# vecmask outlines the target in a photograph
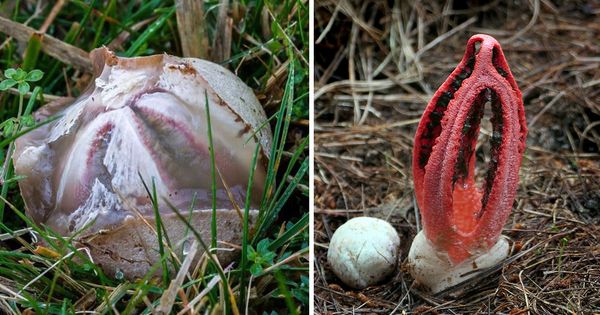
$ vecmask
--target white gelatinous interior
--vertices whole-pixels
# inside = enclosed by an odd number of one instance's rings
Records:
[[[17,174],[25,176],[20,185],[29,213],[37,222],[46,224],[61,233],[71,233],[94,221],[90,232],[120,224],[127,216],[134,216],[134,207],[144,215],[152,215],[152,205],[140,176],[151,189],[153,180],[159,198],[168,197],[179,209],[187,209],[195,195],[195,209],[211,208],[211,168],[206,110],[207,104],[210,111],[216,165],[222,177],[217,174],[217,208],[233,208],[224,180],[237,205],[243,207],[253,154],[257,145],[261,146],[261,156],[258,160],[252,192],[252,200],[255,207],[262,193],[265,175],[265,167],[271,139],[270,129],[256,130],[266,119],[264,112],[250,89],[226,69],[214,64],[164,55],[131,59],[121,59],[116,63],[106,64],[92,89],[71,104],[64,107],[42,108],[35,116],[40,120],[60,114],[58,119],[33,131],[18,139],[14,159]],[[210,78],[203,76],[199,68],[209,64],[212,70]],[[209,82],[217,82],[216,86],[227,85],[226,94],[221,90],[215,90]],[[172,212],[161,200],[158,208],[163,212]],[[228,104],[237,96],[244,100],[244,104]],[[240,106],[252,112],[249,116],[234,107]]]

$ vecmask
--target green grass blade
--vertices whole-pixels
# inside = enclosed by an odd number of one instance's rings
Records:
[[[24,60],[22,64],[22,70],[29,71],[34,69],[38,60],[39,54],[42,46],[41,35],[33,34],[30,38],[28,45],[25,52],[25,56]]]
[[[207,256],[210,262],[219,275],[222,283],[225,288],[229,288],[229,281],[221,267],[215,259],[211,253],[210,249],[207,245],[203,240],[201,236],[186,218],[179,211],[176,207],[172,205],[168,199],[164,198],[162,199],[167,205],[174,213],[188,228],[194,235],[198,241],[204,251],[204,252],[208,254]],[[229,290],[225,289],[223,293],[225,302],[230,301],[229,296]],[[224,312],[227,313],[229,308],[227,302],[224,306]]]
[[[155,180],[156,179],[152,178],[152,189],[151,191],[145,182],[140,172],[138,172],[138,176],[139,176],[146,191],[151,200],[153,210],[155,219],[157,236],[159,248],[159,254],[161,258],[163,283],[169,283],[169,271],[166,259],[164,246],[163,241],[163,226],[159,210],[158,203],[158,199],[156,189]]]
[[[55,120],[61,117],[59,116],[54,116],[42,122],[38,123],[31,127],[22,130],[11,136],[4,139],[4,140],[0,141],[0,148],[2,148],[6,146],[18,138],[40,127],[50,123]]]
[[[305,229],[308,228],[309,218],[309,214],[305,213],[300,220],[293,225],[280,236],[272,242],[269,246],[269,250],[274,251],[284,245],[289,243],[289,241]]]
[[[143,32],[138,39],[135,40],[129,49],[125,52],[125,56],[131,57],[137,55],[141,46],[156,32],[160,29],[175,12],[175,6],[172,6],[167,12],[162,15]]]
[[[254,243],[256,243],[260,238],[273,223],[286,202],[297,187],[300,181],[305,175],[308,170],[309,164],[307,159],[305,159],[298,170],[296,174],[286,188],[282,195],[272,207],[268,210],[268,214],[264,216],[263,220],[258,223],[257,232],[255,236]]]
[[[285,302],[288,308],[289,314],[296,315],[298,314],[297,308],[294,302],[293,301],[292,296],[287,287],[285,277],[281,271],[275,269],[274,273],[276,280],[277,280],[279,289],[281,293],[284,297]]]
[[[32,92],[32,94],[30,98],[29,99],[24,112],[23,115],[29,115],[32,113],[35,102],[39,95],[39,100],[41,103],[43,95],[41,92],[42,92],[42,88],[38,86],[36,86]]]
[[[273,140],[273,144],[271,150],[271,158],[269,161],[267,171],[267,177],[265,183],[265,187],[261,202],[261,209],[264,209],[266,204],[272,193],[276,175],[283,152],[284,151],[279,149],[284,147],[286,141],[287,131],[289,127],[289,117],[291,117],[291,113],[294,88],[294,66],[293,55],[292,55],[288,71],[288,79],[285,86],[284,95],[278,114]],[[265,214],[261,213],[259,217],[259,221],[263,219]]]
[[[107,16],[112,15],[109,13],[115,9],[116,1],[114,0],[110,0],[104,12],[104,14],[100,15],[100,16],[94,28],[96,30],[94,39],[90,48],[92,49],[97,48],[100,38],[103,34],[102,30],[103,30],[106,19]]]
[[[240,307],[242,308],[245,304],[247,279],[246,277],[249,273],[248,261],[247,254],[248,256],[249,234],[249,213],[251,202],[252,190],[254,179],[254,175],[256,167],[257,158],[260,151],[260,143],[257,143],[252,159],[249,177],[244,210],[242,244],[242,249],[240,267]]]
[[[217,232],[216,193],[216,166],[214,148],[212,133],[211,119],[210,108],[208,98],[207,90],[204,91],[205,100],[205,104],[207,127],[208,138],[209,144],[209,149],[211,169],[211,204],[212,208],[211,225],[211,247],[216,249],[217,245]]]
[[[281,178],[287,179],[290,174],[296,165],[301,155],[305,153],[305,149],[308,145],[309,141],[308,137],[305,137],[300,143],[298,147],[295,151],[289,162],[286,170]],[[275,203],[280,195],[282,191],[285,186],[283,185],[279,185],[272,198],[268,206],[266,207],[268,211],[272,210]],[[270,213],[266,215],[267,217],[272,216],[272,214]]]

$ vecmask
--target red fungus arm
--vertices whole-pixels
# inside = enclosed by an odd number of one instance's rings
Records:
[[[436,92],[424,111],[416,133],[413,155],[413,176],[417,200],[423,220],[425,235],[437,249],[448,253],[453,263],[458,264],[474,254],[488,249],[495,244],[510,213],[518,184],[518,174],[524,149],[527,130],[521,93],[508,66],[499,43],[491,36],[478,34],[470,38],[462,61]],[[482,187],[476,187],[474,176],[475,148],[484,106],[487,102],[491,103],[493,132],[491,139],[491,160]],[[479,52],[475,48],[476,42],[480,44]]]

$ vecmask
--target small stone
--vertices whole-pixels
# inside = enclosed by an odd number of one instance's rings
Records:
[[[329,244],[328,261],[333,271],[345,284],[354,288],[361,289],[379,282],[388,276],[392,271],[396,269],[399,249],[400,239],[395,229],[386,221],[380,219],[367,217],[357,217],[348,221],[336,230]]]

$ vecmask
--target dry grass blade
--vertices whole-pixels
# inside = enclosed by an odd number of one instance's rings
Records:
[[[48,94],[43,94],[43,98],[45,102],[49,102],[58,101],[62,103],[67,103],[72,101],[75,99],[72,97],[67,97],[59,96]],[[6,90],[9,94],[10,93],[14,95],[20,95],[19,91],[15,88],[8,88],[10,89]],[[24,97],[28,99],[32,97],[33,92],[29,92],[24,95]]]
[[[233,19],[227,16],[227,12],[229,7],[229,0],[221,0],[219,6],[218,16],[215,35],[212,54],[211,59],[216,62],[224,61],[230,58],[230,50],[232,38],[232,33]]]
[[[46,32],[48,28],[53,22],[60,11],[67,1],[63,0],[58,0],[54,5],[48,16],[47,16],[39,30],[40,33],[46,33]]]
[[[178,272],[176,277],[172,280],[167,289],[163,294],[160,300],[160,303],[156,311],[161,314],[170,314],[178,292],[181,288],[186,276],[190,270],[191,265],[196,255],[199,246],[198,241],[194,239],[186,256]]]
[[[92,305],[95,303],[96,299],[97,293],[96,289],[89,289],[80,299],[75,302],[74,306],[75,310],[79,311],[83,311],[87,309]]]
[[[535,24],[539,15],[540,7],[540,0],[533,0],[533,6],[534,6],[532,18],[526,26],[522,28],[512,36],[509,38],[503,41],[503,44],[507,44],[520,37],[531,29]]]
[[[62,41],[51,36],[41,33],[42,43],[42,50],[49,55],[57,59],[66,64],[72,65],[81,70],[88,72],[92,72],[92,65],[89,59],[87,52],[77,47],[67,44]],[[0,16],[0,31],[12,37],[21,42],[26,43],[28,42],[32,35],[40,33],[34,29]]]
[[[2,291],[9,294],[12,297],[4,296],[0,296],[2,300],[3,299],[14,299],[25,300],[25,298],[16,292],[12,289],[5,285],[1,283],[0,284],[0,291]]]
[[[123,31],[106,46],[113,51],[118,50],[124,50],[123,45],[130,39],[131,34],[128,30]],[[130,28],[131,31],[138,31],[156,19],[152,17],[147,19],[146,19],[136,23],[132,26]]]
[[[424,53],[430,49],[434,47],[443,41],[449,38],[453,35],[466,28],[471,25],[477,21],[477,17],[471,17],[471,18],[457,26],[458,27],[453,28],[449,31],[439,36],[435,39],[431,41],[417,52],[416,56],[420,56]]]
[[[196,305],[201,302],[204,298],[216,285],[220,283],[220,277],[216,276],[209,281],[204,289],[200,292],[178,313],[176,314],[181,315],[182,315],[191,310],[193,310]],[[226,272],[229,269],[225,269]]]
[[[184,57],[193,57],[207,59],[209,55],[208,38],[206,30],[204,10],[202,1],[188,0],[177,0],[176,3],[177,28],[179,33]]]

